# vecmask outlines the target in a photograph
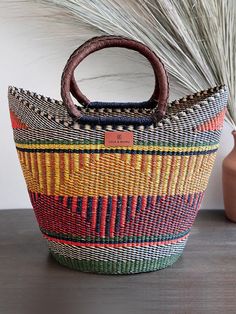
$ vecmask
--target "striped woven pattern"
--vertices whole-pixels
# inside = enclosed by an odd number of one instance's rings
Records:
[[[227,100],[227,90],[223,85],[170,103],[165,117],[156,125],[145,126],[119,125],[96,125],[80,124],[71,118],[63,103],[34,93],[13,87],[9,88],[9,101],[11,118],[17,152],[40,229],[49,246],[49,250],[59,263],[77,270],[113,274],[124,274],[151,271],[164,268],[174,263],[182,253],[203,197],[214,162],[219,143]],[[90,107],[81,110],[91,115],[114,116],[145,116],[150,114],[150,108],[142,109],[137,103],[137,108],[128,105],[92,103]],[[105,131],[133,131],[134,141],[132,146],[107,147],[104,143]]]

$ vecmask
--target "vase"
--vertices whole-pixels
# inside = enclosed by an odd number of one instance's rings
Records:
[[[225,211],[226,217],[230,220],[234,222],[236,222],[236,131],[233,131],[232,134],[234,138],[234,146],[231,152],[227,155],[223,161],[222,177],[223,185],[223,191],[224,201]]]

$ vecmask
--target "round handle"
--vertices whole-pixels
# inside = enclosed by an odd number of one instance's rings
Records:
[[[73,74],[71,81],[70,87],[70,91],[71,93],[78,102],[83,105],[83,104],[86,105],[87,103],[87,106],[90,102],[87,98],[81,91],[77,84],[74,74],[74,71]],[[90,43],[90,41],[95,40],[93,39],[97,38],[97,40],[103,40],[103,41],[111,38],[112,37],[110,36],[99,36],[101,37],[96,37],[91,39],[85,42],[84,45],[86,45]],[[122,37],[118,36],[111,36],[114,38],[120,39]]]
[[[70,90],[80,103],[84,105],[89,105],[90,101],[82,93],[76,84],[74,77],[74,72],[76,68],[81,62],[84,59],[93,52],[106,48],[115,47],[125,48],[137,51],[148,59],[154,71],[155,79],[155,86],[154,91],[149,101],[155,109],[153,112],[153,117],[156,122],[160,120],[165,113],[169,92],[168,78],[163,64],[153,51],[143,44],[134,40],[126,38],[114,36],[102,36],[93,38],[86,42],[72,53],[66,65],[62,74],[61,85],[61,94],[64,104],[66,105],[71,116],[78,119],[82,117],[82,114],[73,101],[70,94]]]

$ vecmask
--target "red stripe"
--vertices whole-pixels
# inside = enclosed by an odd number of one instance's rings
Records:
[[[115,224],[116,214],[117,202],[117,198],[118,197],[114,196],[112,198],[112,211],[111,215],[110,230],[110,237],[113,237],[114,236]]]
[[[136,166],[136,156],[137,155],[133,154],[131,156],[131,166],[134,167]]]
[[[142,155],[141,167],[141,171],[144,172],[146,169],[147,160],[147,156],[145,155],[146,154]]]
[[[83,156],[85,154],[81,154],[80,152],[79,157],[79,168],[83,168],[84,163]]]
[[[64,196],[62,205],[63,204],[67,209],[67,204],[68,198],[69,197],[65,196]]]
[[[152,196],[151,201],[151,207],[153,208],[155,206],[157,198],[156,196]]]
[[[92,210],[91,225],[92,229],[95,229],[96,223],[97,213],[97,209],[98,199],[95,195],[93,198],[92,205]]]
[[[147,197],[146,196],[142,196],[142,206],[141,210],[145,210],[146,209],[147,201]]]
[[[59,161],[59,165],[61,170],[65,169],[65,167],[64,156],[62,154],[58,154]],[[64,183],[64,171],[60,171],[59,178],[60,185],[63,185]]]
[[[106,218],[108,202],[108,197],[105,197],[105,195],[102,199],[102,210],[101,214],[100,231],[100,237],[105,237],[105,232],[106,222]]]
[[[155,172],[157,165],[157,155],[153,155],[152,157],[151,168],[151,172],[152,180],[154,177],[153,176]]]
[[[121,213],[120,226],[123,227],[124,227],[124,226],[126,219],[127,203],[127,196],[122,196],[122,202]]]
[[[84,218],[86,218],[87,210],[88,197],[86,196],[84,196],[82,200],[82,205],[81,216]]]
[[[137,203],[137,196],[133,196],[132,199],[132,203],[131,207],[132,205],[131,210],[131,217],[134,217],[136,213]]]
[[[72,212],[76,213],[77,211],[77,197],[72,197],[72,207],[71,208]]]
[[[69,160],[69,168],[70,174],[73,173],[74,169],[74,159],[73,154],[69,153],[71,154],[68,154]],[[53,153],[52,155],[54,155]]]
[[[171,197],[162,197],[154,206],[144,211],[136,212],[134,217],[129,221],[125,223],[125,235],[130,236],[152,236],[160,233],[164,235],[176,233],[176,229],[179,232],[184,232],[191,227],[198,208],[197,204],[200,203],[200,197],[199,193],[195,193],[195,198],[197,198],[196,204],[191,206],[183,200],[183,195]],[[81,236],[83,237],[90,233],[91,235],[95,236],[95,230],[92,230],[90,222],[87,221],[87,198],[85,197],[81,198],[83,207],[83,213],[73,213],[64,206],[58,201],[58,196],[48,196],[40,194],[40,196],[36,202],[33,202],[33,206],[41,228],[55,233],[72,234],[75,236]],[[114,233],[114,229],[116,214],[117,199],[111,196],[111,201],[113,205],[111,203],[111,216],[112,222],[109,218],[109,229]],[[121,231],[121,228],[116,235],[118,236]],[[157,199],[155,195],[153,202]],[[133,200],[133,205],[135,204],[136,200]],[[167,211],[166,208],[172,209]],[[179,217],[183,217],[180,221]]]
[[[116,244],[98,243],[86,243],[76,242],[58,239],[45,235],[43,235],[43,237],[50,241],[56,242],[57,243],[61,243],[75,246],[90,247],[118,247],[116,248],[123,247],[132,247],[139,246],[137,247],[144,246],[165,246],[171,244],[177,243],[182,241],[188,238],[189,234],[177,239],[165,241],[148,242],[138,243],[120,243]]]

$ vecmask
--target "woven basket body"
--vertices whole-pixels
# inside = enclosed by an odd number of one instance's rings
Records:
[[[73,269],[102,273],[121,274],[143,272],[161,269],[173,264],[182,253],[201,202],[215,158],[223,122],[227,99],[226,87],[220,86],[168,104],[164,117],[157,124],[143,125],[122,125],[81,123],[69,114],[64,103],[20,89],[9,88],[9,101],[11,117],[17,151],[39,226],[49,246],[49,250],[58,262]],[[144,119],[151,114],[147,103],[131,104],[97,103],[90,103],[90,107],[81,109],[82,113],[96,118],[133,117]],[[121,132],[132,134],[133,140],[131,146],[123,145],[113,146],[105,145],[104,139],[107,132],[113,132],[119,137]]]

